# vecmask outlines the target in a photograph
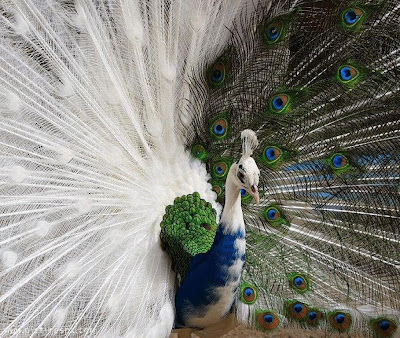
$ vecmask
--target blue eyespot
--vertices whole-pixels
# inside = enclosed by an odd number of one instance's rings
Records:
[[[212,80],[215,82],[220,82],[223,78],[223,72],[221,70],[217,69],[212,72]]]
[[[269,40],[274,41],[279,37],[280,33],[280,29],[275,26],[272,26],[267,29],[266,33]]]
[[[343,156],[341,155],[335,155],[333,158],[332,162],[333,162],[334,167],[339,168],[342,166],[343,160]]]
[[[266,156],[268,160],[272,161],[276,159],[275,149],[271,147],[266,150]]]
[[[276,216],[277,212],[277,210],[275,209],[270,209],[268,212],[268,218],[272,220],[274,220]]]
[[[281,97],[278,96],[273,99],[273,106],[276,110],[280,110],[284,107],[284,103]]]
[[[301,286],[304,282],[304,279],[301,277],[296,277],[294,280],[294,284],[297,286]]]
[[[208,71],[207,74],[208,79],[211,85],[211,86],[215,88],[221,86],[224,81],[226,76],[227,70],[227,66],[224,60],[220,59],[214,64],[212,66]]]
[[[358,26],[356,24],[364,14],[364,11],[360,8],[354,7],[356,8],[350,8],[344,11],[344,12],[342,15],[342,21],[343,19],[345,25],[350,28]]]
[[[337,153],[332,156],[330,162],[331,160],[331,165],[333,169],[339,169],[344,168],[348,165],[348,161],[346,157],[342,154],[341,153]]]
[[[267,163],[266,164],[270,166],[278,162],[279,159],[281,158],[282,152],[278,147],[270,145],[269,145],[264,148],[263,160]]]
[[[354,24],[359,18],[359,17],[353,9],[350,9],[345,12],[345,19],[346,23],[350,24]]]
[[[251,286],[247,286],[243,288],[241,292],[241,300],[246,304],[252,304],[256,301],[257,297],[257,294],[256,289]]]
[[[317,313],[314,311],[313,311],[309,313],[309,319],[313,320],[313,319],[317,318]]]
[[[385,320],[384,320],[382,321],[378,324],[378,325],[380,329],[384,331],[388,330],[390,326],[390,322]]]
[[[251,297],[254,293],[254,291],[250,288],[246,288],[245,291],[245,296],[247,297]]]
[[[224,178],[227,174],[229,170],[229,164],[224,161],[220,161],[213,164],[212,171],[213,175],[212,173],[213,178]]]
[[[275,113],[281,113],[285,112],[287,107],[289,106],[290,98],[291,97],[286,94],[280,94],[272,97],[272,99],[270,102],[270,109]]]
[[[341,81],[343,81],[344,84],[348,85],[352,83],[356,83],[355,79],[359,78],[359,74],[358,70],[354,67],[350,65],[344,65],[340,67],[339,68],[339,77]]]
[[[335,320],[338,324],[342,324],[345,320],[345,315],[341,313],[340,313],[336,315],[334,319],[335,319]]]
[[[264,316],[264,319],[266,323],[272,323],[274,319],[274,316],[270,314],[268,314]]]
[[[282,23],[279,21],[275,21],[268,24],[268,25],[265,29],[265,36],[267,44],[271,45],[279,41],[282,34]]]
[[[214,127],[214,132],[215,134],[220,136],[224,134],[225,132],[225,128],[224,126],[220,124],[216,124]]]
[[[228,127],[228,123],[226,119],[224,118],[219,118],[212,123],[211,128],[211,132],[212,136],[218,139],[220,139],[224,138],[227,134]]]
[[[246,197],[248,193],[247,192],[245,189],[240,189],[241,198],[242,197]]]
[[[301,313],[303,310],[303,305],[298,303],[294,305],[293,310],[298,313]]]
[[[345,81],[349,81],[352,77],[352,75],[350,67],[346,66],[340,69],[340,75],[341,79]]]

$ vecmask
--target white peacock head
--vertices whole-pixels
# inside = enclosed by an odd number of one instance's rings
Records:
[[[255,161],[251,156],[254,150],[258,145],[258,141],[255,132],[251,130],[247,129],[242,131],[241,135],[242,143],[242,157],[232,166],[231,170],[233,171],[235,182],[238,188],[246,190],[249,194],[253,196],[255,202],[259,204],[259,195],[258,188],[260,171]]]

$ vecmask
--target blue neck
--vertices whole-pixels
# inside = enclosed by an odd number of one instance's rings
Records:
[[[207,311],[213,311],[213,318],[215,313],[215,322],[224,317],[229,311],[233,303],[239,285],[242,267],[245,258],[244,251],[244,226],[239,228],[235,233],[228,232],[225,226],[222,222],[219,226],[214,242],[210,250],[206,253],[196,255],[192,260],[187,275],[177,291],[176,300],[177,326],[193,326],[202,327],[209,325],[211,313],[207,317]],[[219,303],[217,311],[212,307]],[[227,296],[227,292],[232,294]]]

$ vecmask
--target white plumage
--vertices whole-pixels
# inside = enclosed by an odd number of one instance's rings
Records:
[[[0,187],[1,191],[0,240],[1,269],[0,274],[0,336],[50,335],[52,329],[61,336],[158,337],[167,335],[172,328],[174,315],[174,279],[168,258],[159,246],[159,225],[165,208],[177,196],[197,191],[215,206],[215,195],[207,181],[208,175],[203,165],[185,152],[181,141],[182,121],[189,123],[192,115],[185,107],[189,92],[187,82],[206,57],[216,57],[230,34],[228,29],[242,10],[248,7],[246,2],[214,1],[58,1],[4,0],[0,6]]]

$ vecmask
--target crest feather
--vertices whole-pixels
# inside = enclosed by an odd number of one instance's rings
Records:
[[[253,153],[253,152],[257,147],[259,143],[258,142],[257,137],[254,131],[249,129],[246,129],[241,132],[242,146],[242,153],[243,157],[250,157]]]

